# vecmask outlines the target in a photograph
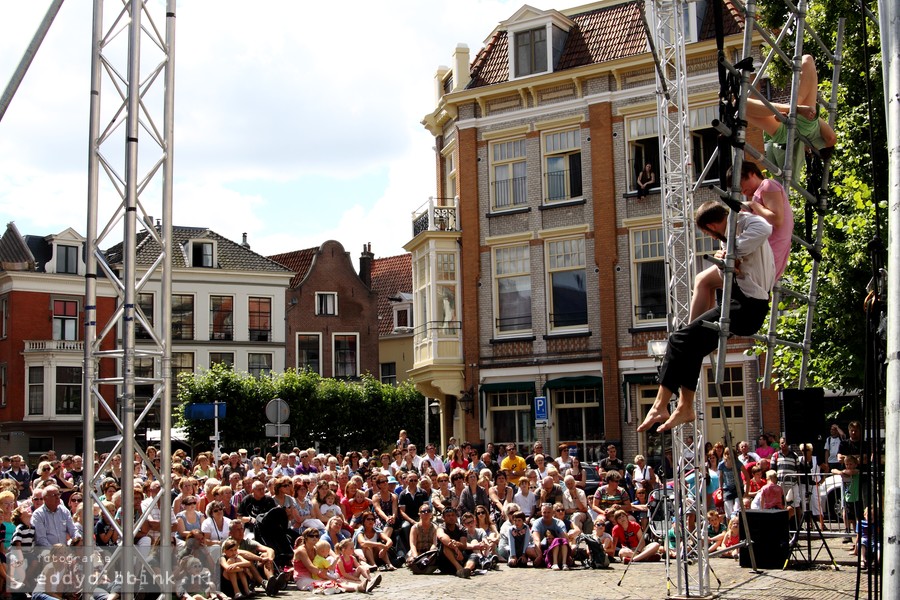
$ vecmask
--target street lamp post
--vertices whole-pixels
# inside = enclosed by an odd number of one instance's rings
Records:
[[[440,405],[437,401],[426,397],[425,400],[425,435],[424,442],[426,449],[429,443],[429,433],[430,429],[429,420],[429,413],[436,416],[440,411]]]

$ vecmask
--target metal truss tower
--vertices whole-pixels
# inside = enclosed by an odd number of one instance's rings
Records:
[[[152,501],[159,504],[162,569],[171,564],[171,366],[170,361],[172,188],[174,96],[175,2],[116,1],[106,8],[104,0],[95,0],[93,21],[85,310],[84,423],[85,461],[84,523],[92,523],[95,504],[105,513],[99,493],[100,476],[116,453],[122,453],[122,492],[122,519],[120,535],[123,541],[108,568],[108,574],[138,574],[148,557],[135,550],[133,533],[143,526],[153,510],[139,510],[131,490],[137,456],[145,469],[162,483],[162,492]],[[135,432],[156,406],[161,426],[161,466],[157,472]],[[95,420],[103,416],[114,423],[120,436],[108,459],[94,468]],[[135,259],[139,221],[162,250],[152,265],[139,278]],[[151,324],[137,302],[138,294],[150,278],[161,279],[160,318]],[[106,278],[116,294],[118,305],[107,322],[97,322],[97,278]],[[122,240],[121,270],[111,265],[100,248]],[[153,385],[152,398],[143,407],[135,401],[135,385]],[[156,376],[136,376],[135,365],[138,359],[152,359]],[[149,334],[152,343],[135,347],[135,324],[140,324]],[[146,206],[161,210],[161,226],[153,227]],[[131,596],[131,583],[126,579],[121,582],[123,597]],[[114,403],[102,394],[107,389],[115,389]],[[91,551],[92,536],[85,536],[85,543]],[[104,363],[115,363],[115,370]]]
[[[656,0],[651,4],[653,30],[649,35],[655,53],[657,72],[657,112],[659,127],[661,206],[667,282],[668,328],[669,333],[688,323],[694,274],[694,250],[695,238],[689,113],[684,19],[687,5],[681,0]],[[709,581],[707,530],[705,526],[706,494],[694,494],[692,489],[705,489],[703,471],[695,468],[698,447],[703,449],[704,411],[702,390],[694,399],[696,419],[692,425],[677,426],[672,432],[676,533],[677,547],[689,549],[689,556],[679,550],[676,560],[676,580],[679,595],[708,596],[710,588]],[[689,486],[686,475],[692,471],[696,480]],[[692,445],[687,441],[692,432],[697,432]],[[698,523],[693,530],[687,523]]]

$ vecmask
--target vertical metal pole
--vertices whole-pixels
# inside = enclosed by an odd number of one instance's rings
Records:
[[[887,290],[887,377],[885,428],[885,443],[883,549],[882,577],[884,598],[900,598],[900,504],[900,458],[897,453],[900,448],[900,285],[895,281]],[[879,0],[883,54],[883,77],[888,89],[885,95],[887,106],[887,139],[889,182],[888,191],[888,228],[889,232],[888,273],[900,273],[900,153],[900,7],[895,0]]]
[[[425,448],[427,448],[429,443],[429,398],[426,397],[424,401],[425,407],[425,429],[424,440]]]
[[[84,349],[84,366],[82,395],[84,412],[83,438],[85,443],[84,450],[82,495],[83,499],[82,523],[93,522],[93,510],[95,499],[99,500],[95,479],[94,444],[96,437],[95,423],[100,411],[95,393],[98,363],[95,357],[100,348],[97,339],[97,243],[99,160],[93,144],[99,135],[100,123],[100,99],[101,65],[99,45],[102,34],[102,12],[103,0],[95,0],[93,10],[88,161],[88,197],[86,233],[87,251],[85,256]],[[85,535],[83,541],[88,556],[95,544],[94,535]],[[85,594],[91,592],[90,587],[84,589]]]

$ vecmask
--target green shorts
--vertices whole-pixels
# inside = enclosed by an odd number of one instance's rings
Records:
[[[775,134],[771,136],[764,132],[766,156],[769,161],[783,168],[785,164],[786,152],[787,126],[782,122]],[[819,119],[808,119],[802,116],[798,115],[796,119],[798,133],[807,138],[817,150],[824,148],[826,144],[821,134],[821,128]],[[805,166],[805,145],[797,135],[794,144],[792,166],[792,179],[797,182]]]

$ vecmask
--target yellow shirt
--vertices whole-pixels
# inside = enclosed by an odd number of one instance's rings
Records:
[[[513,472],[516,471],[523,474],[527,467],[525,459],[517,454],[514,459],[509,456],[503,458],[500,464],[501,469],[507,472],[507,477],[509,482],[517,486],[518,486],[521,475],[513,475]]]

